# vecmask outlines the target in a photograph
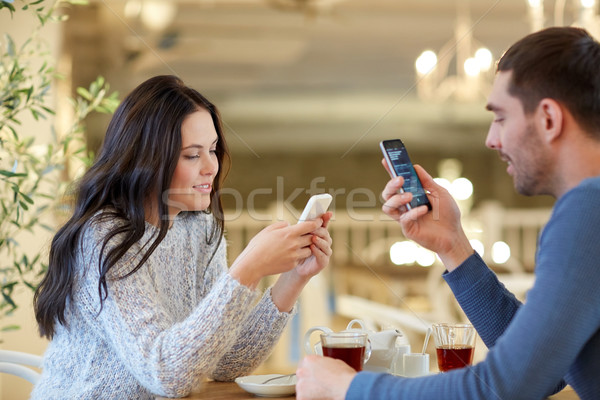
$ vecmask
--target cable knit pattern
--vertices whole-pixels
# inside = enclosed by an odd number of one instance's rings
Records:
[[[84,233],[78,263],[80,267],[73,298],[66,310],[67,326],[57,325],[56,333],[45,354],[42,378],[32,392],[32,399],[151,399],[156,396],[182,397],[199,386],[205,377],[226,381],[250,373],[267,357],[293,313],[281,313],[272,302],[269,289],[263,296],[240,284],[227,273],[225,239],[221,242],[212,261],[208,263],[217,243],[207,244],[212,227],[212,216],[200,213],[187,213],[179,216],[158,248],[138,271],[125,279],[115,279],[131,269],[142,256],[143,247],[158,231],[148,223],[145,235],[109,273],[107,298],[100,313],[98,286],[98,258],[102,240],[115,222],[104,221],[91,223]]]

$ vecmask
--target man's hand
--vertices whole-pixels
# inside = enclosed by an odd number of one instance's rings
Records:
[[[448,191],[436,183],[430,175],[419,165],[415,165],[415,169],[428,195],[432,208],[430,212],[426,206],[415,207],[409,211],[405,207],[412,199],[411,192],[398,193],[404,182],[402,177],[393,178],[387,184],[382,192],[382,196],[385,202],[382,208],[383,212],[399,222],[406,237],[438,254],[446,267],[450,271],[454,269],[474,252],[462,228],[460,218],[460,212],[456,203]]]
[[[356,374],[356,371],[342,361],[328,357],[324,357],[313,355],[308,355],[300,363],[296,372],[297,377],[296,392],[296,398],[300,400],[343,400],[352,380]]]

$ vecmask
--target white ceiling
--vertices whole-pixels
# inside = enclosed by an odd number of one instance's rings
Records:
[[[485,93],[481,93],[480,99],[469,104],[425,104],[416,99],[414,61],[424,49],[438,50],[453,39],[458,11],[470,13],[469,26],[475,40],[489,48],[496,59],[510,44],[530,31],[527,0],[475,0],[471,1],[419,0],[198,0],[194,1],[176,1],[178,9],[175,21],[163,33],[149,32],[139,21],[123,16],[123,1],[100,1],[123,31],[123,46],[129,54],[128,68],[132,70],[132,86],[150,75],[169,73],[179,75],[189,84],[208,96],[220,107],[229,132],[231,147],[247,151],[294,150],[331,151],[332,147],[343,153],[352,149],[375,149],[378,139],[401,136],[413,146],[440,148],[470,147],[483,151],[482,141],[490,116],[484,111]]]

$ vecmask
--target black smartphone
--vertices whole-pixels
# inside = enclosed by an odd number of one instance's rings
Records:
[[[388,166],[394,177],[401,176],[404,178],[404,184],[400,191],[410,191],[413,195],[413,200],[406,206],[409,210],[414,207],[425,205],[431,210],[431,206],[426,193],[410,159],[407,151],[403,143],[400,139],[380,141],[380,147]]]

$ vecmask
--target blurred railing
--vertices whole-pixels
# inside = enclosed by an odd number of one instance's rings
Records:
[[[340,318],[361,318],[374,328],[393,327],[402,329],[411,343],[422,343],[424,331],[435,321],[458,321],[466,319],[441,276],[444,268],[437,258],[431,267],[423,267],[415,263],[410,265],[394,265],[390,260],[390,248],[394,243],[406,240],[398,223],[383,214],[380,209],[335,210],[329,229],[333,239],[331,265],[306,287],[300,300],[300,312],[287,329],[266,365],[293,369],[300,356],[300,338],[309,327],[317,325],[330,325]],[[491,268],[499,272],[499,278],[522,299],[532,283],[537,239],[550,215],[550,209],[507,209],[488,201],[464,216],[462,222],[468,237],[479,240],[484,246],[483,257]],[[266,226],[279,220],[295,223],[300,211],[277,204],[268,209],[258,212],[227,212],[226,233],[230,263],[238,256],[253,236]],[[511,257],[502,264],[494,263],[491,256],[493,244],[499,241],[507,243],[511,250]],[[271,284],[274,279],[265,279],[263,286]],[[483,354],[485,346],[480,346]]]
[[[538,237],[550,215],[551,209],[507,209],[494,202],[486,202],[463,217],[463,225],[469,238],[479,240],[484,246],[484,258],[491,266],[514,272],[532,272],[535,264],[535,256]],[[376,265],[390,265],[389,252],[391,245],[396,242],[406,240],[398,224],[382,213],[380,209],[356,209],[350,212],[336,209],[329,229],[333,239],[333,248],[332,265],[359,265],[363,264]],[[226,236],[228,240],[228,253],[231,261],[235,259],[253,236],[266,226],[279,220],[286,220],[293,224],[300,212],[275,204],[271,209],[258,213],[238,212],[232,218],[233,212],[226,211]],[[507,263],[495,264],[491,257],[493,244],[501,240],[508,244],[512,254]]]

